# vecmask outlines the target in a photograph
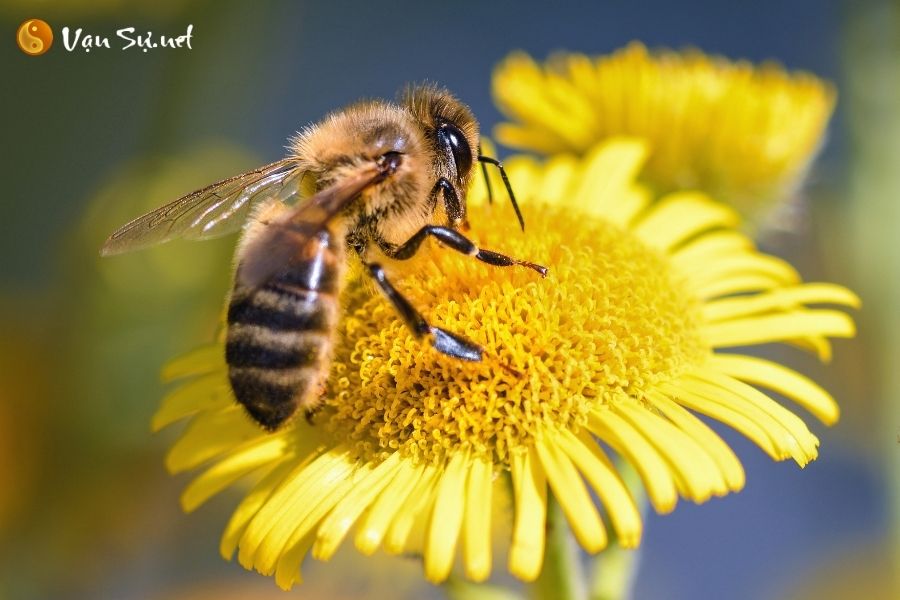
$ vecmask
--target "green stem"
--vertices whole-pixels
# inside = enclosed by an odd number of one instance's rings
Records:
[[[611,539],[609,547],[597,555],[593,563],[593,570],[590,591],[590,600],[624,600],[632,596],[632,587],[640,556],[640,549],[623,549],[615,539]],[[642,515],[646,513],[647,505],[646,495],[638,474],[627,462],[618,459],[616,467]]]
[[[521,596],[512,590],[494,585],[482,583],[473,583],[452,575],[448,579],[442,586],[447,596],[451,600],[522,600]]]
[[[534,600],[581,600],[584,596],[584,580],[579,557],[579,552],[571,535],[560,507],[552,493],[548,493],[547,504],[547,539],[543,566],[540,575],[531,588],[531,595]]]

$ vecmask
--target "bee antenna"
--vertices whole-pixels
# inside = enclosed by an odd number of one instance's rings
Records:
[[[481,169],[486,186],[489,204],[492,204],[493,200],[493,196],[492,185],[489,178],[486,165],[484,161],[481,161],[482,155],[483,157],[481,143],[478,147],[479,160],[481,163]]]
[[[506,172],[501,162],[494,158],[481,155],[479,155],[478,160],[482,163],[483,169],[485,164],[489,164],[498,168],[503,182],[507,191],[509,198],[517,216],[521,228],[524,232],[524,220],[514,194]]]

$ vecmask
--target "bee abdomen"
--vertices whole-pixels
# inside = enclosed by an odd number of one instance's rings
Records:
[[[337,304],[334,296],[275,281],[246,295],[235,297],[229,307],[225,354],[231,385],[237,399],[246,409],[251,417],[267,429],[274,430],[296,412],[298,406],[310,406],[316,402],[325,379],[330,355]]]

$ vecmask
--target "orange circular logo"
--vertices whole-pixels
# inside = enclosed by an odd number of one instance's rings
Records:
[[[22,23],[17,31],[17,43],[20,49],[26,54],[32,56],[37,56],[43,54],[49,50],[53,41],[53,33],[48,23],[39,19],[29,19]]]

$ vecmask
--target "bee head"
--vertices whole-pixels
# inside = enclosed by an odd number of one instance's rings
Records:
[[[478,124],[469,108],[445,89],[429,84],[421,84],[408,87],[401,96],[401,103],[410,112],[422,131],[433,157],[433,173],[436,179],[444,178],[452,185],[460,204],[456,215],[448,215],[449,225],[455,228],[466,221],[466,193],[473,174],[479,141],[479,131]]]

